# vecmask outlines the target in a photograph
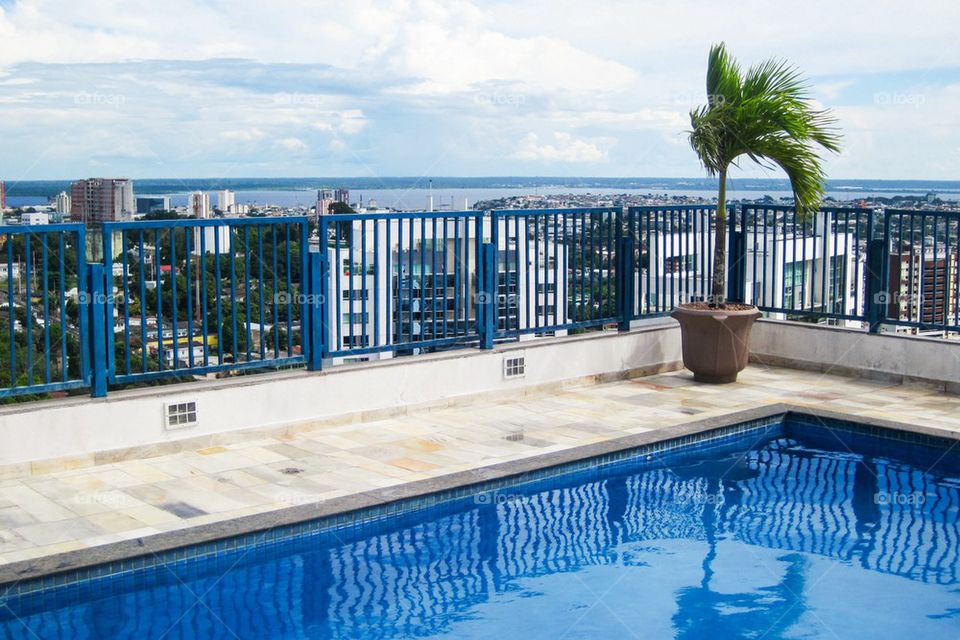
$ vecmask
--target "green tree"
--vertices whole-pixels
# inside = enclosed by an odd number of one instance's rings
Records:
[[[693,109],[690,114],[692,129],[689,133],[690,143],[710,177],[718,176],[719,182],[712,291],[713,304],[724,304],[726,276],[726,181],[729,168],[742,156],[767,167],[778,166],[787,174],[793,190],[797,216],[804,216],[816,210],[824,195],[824,173],[820,148],[838,153],[840,137],[834,126],[835,120],[828,110],[816,110],[808,93],[808,86],[796,69],[781,60],[772,59],[750,68],[744,73],[722,44],[712,46],[709,56],[706,85],[708,104]]]

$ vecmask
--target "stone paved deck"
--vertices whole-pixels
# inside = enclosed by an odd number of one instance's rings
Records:
[[[960,396],[946,395],[928,387],[840,377],[808,372],[751,366],[736,385],[708,386],[698,384],[684,371],[613,383],[580,387],[508,401],[487,402],[420,412],[384,420],[318,428],[287,436],[261,437],[237,443],[163,456],[0,481],[0,565],[256,514],[499,463],[775,403],[813,406],[845,413],[960,431]]]

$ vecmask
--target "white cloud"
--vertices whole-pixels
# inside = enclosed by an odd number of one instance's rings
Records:
[[[538,135],[531,132],[526,135],[512,155],[516,159],[527,161],[560,162],[571,163],[596,163],[605,161],[607,157],[607,150],[603,147],[611,144],[611,140],[599,141],[589,141],[572,137],[568,132],[554,132],[553,137],[553,143],[541,143]]]
[[[284,150],[295,153],[301,153],[306,152],[309,148],[305,142],[297,138],[291,137],[287,138],[283,138],[276,140],[274,144],[278,147]]]
[[[220,134],[222,138],[235,141],[244,142],[250,142],[262,139],[265,135],[264,132],[256,128],[252,128],[250,129],[225,131]]]
[[[111,172],[155,176],[158,166],[175,175],[212,175],[223,168],[249,175],[266,170],[281,175],[313,170],[301,160],[315,156],[325,172],[483,174],[538,173],[538,163],[568,163],[631,175],[700,175],[700,166],[684,141],[690,107],[702,102],[707,48],[722,35],[744,65],[781,55],[809,74],[817,97],[826,105],[838,105],[847,152],[829,163],[834,176],[955,178],[960,135],[955,114],[960,105],[956,25],[960,19],[960,2],[935,0],[909,6],[895,0],[814,0],[794,6],[789,20],[768,0],[678,0],[668,3],[652,0],[543,3],[536,0],[358,0],[354,2],[278,0],[267,9],[255,0],[237,0],[228,7],[185,0],[21,0],[0,8],[0,139],[20,153],[5,159],[6,171],[37,179],[82,174],[91,158]],[[924,95],[924,103],[911,110],[874,102],[876,91]],[[284,163],[287,155],[301,155],[299,162]],[[890,42],[910,42],[909,48],[891,47]]]

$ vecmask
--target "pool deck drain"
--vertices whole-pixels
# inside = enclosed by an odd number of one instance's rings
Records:
[[[750,366],[735,385],[709,386],[695,383],[688,372],[676,372],[627,381],[572,388],[546,395],[420,412],[371,422],[322,427],[284,437],[250,439],[239,443],[155,457],[0,481],[0,583],[127,555],[141,547],[145,552],[363,507],[567,461],[749,418],[781,413],[785,406],[840,414],[878,424],[895,423],[926,433],[960,434],[960,396],[941,393],[929,387],[833,376],[796,370]]]

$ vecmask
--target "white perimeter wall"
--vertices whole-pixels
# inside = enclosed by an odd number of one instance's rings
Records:
[[[378,411],[386,413],[395,408],[442,404],[483,393],[507,396],[532,388],[597,376],[647,372],[674,367],[681,359],[679,330],[675,322],[669,320],[621,334],[612,331],[516,344],[485,352],[473,349],[337,367],[315,373],[300,371],[116,392],[103,399],[75,398],[4,407],[0,412],[0,467],[29,461],[76,458],[67,464],[92,465],[94,452],[118,451],[117,458],[157,454],[171,449],[169,443],[182,440],[217,442],[216,435],[244,430],[281,428],[347,415],[375,418]],[[199,425],[167,432],[163,427],[165,402],[197,401]],[[503,357],[522,353],[526,360],[526,377],[504,380]],[[97,455],[97,462],[109,460]]]
[[[842,375],[855,375],[911,379],[942,383],[949,391],[960,392],[960,341],[890,334],[874,334],[861,330],[783,321],[764,320],[755,323],[751,339],[751,361],[776,366],[781,365],[836,373]]]

